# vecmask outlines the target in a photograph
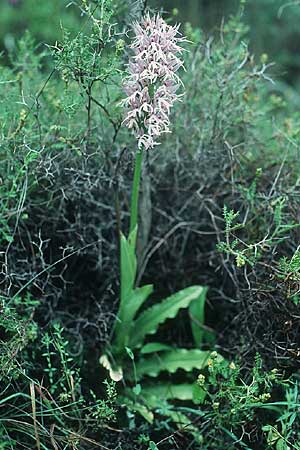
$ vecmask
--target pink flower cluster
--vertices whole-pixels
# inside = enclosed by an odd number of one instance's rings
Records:
[[[135,39],[130,47],[134,53],[129,62],[129,75],[125,81],[124,88],[127,97],[123,102],[127,110],[127,114],[123,124],[133,130],[138,140],[138,147],[147,149],[159,144],[156,139],[163,133],[170,132],[169,127],[170,123],[169,118],[170,110],[174,103],[181,95],[175,94],[180,86],[181,81],[176,73],[183,65],[183,61],[178,57],[184,50],[179,44],[186,39],[179,36],[178,26],[170,26],[158,15],[151,18],[148,13],[140,23],[134,24]]]

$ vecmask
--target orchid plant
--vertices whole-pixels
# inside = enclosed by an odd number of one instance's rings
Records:
[[[180,57],[184,50],[180,44],[187,40],[179,34],[179,26],[168,25],[159,15],[152,17],[148,14],[133,27],[135,37],[131,45],[132,55],[129,64],[129,75],[124,81],[124,90],[127,97],[122,102],[126,110],[125,125],[135,133],[138,146],[135,163],[130,214],[130,228],[128,237],[121,233],[120,240],[120,271],[121,275],[120,304],[114,329],[112,341],[100,359],[101,364],[109,371],[111,378],[117,381],[123,380],[135,383],[133,390],[135,396],[141,393],[144,399],[151,387],[138,384],[144,376],[156,377],[161,371],[175,372],[179,368],[189,371],[195,368],[202,369],[207,363],[210,353],[199,349],[202,341],[205,297],[207,288],[200,286],[190,286],[180,291],[147,309],[140,310],[153,291],[153,285],[135,286],[137,271],[136,245],[138,222],[139,193],[144,153],[159,144],[160,135],[170,132],[170,110],[174,104],[182,95],[177,93],[182,84],[177,72],[183,65],[183,61]],[[189,308],[192,319],[192,331],[197,348],[191,349],[174,348],[157,342],[144,343],[146,336],[155,334],[159,326],[168,319],[173,319],[181,308]],[[193,399],[193,386],[184,385],[173,386],[174,396],[184,399]],[[132,370],[123,371],[127,361],[131,361]],[[141,357],[136,359],[134,351],[139,348]]]

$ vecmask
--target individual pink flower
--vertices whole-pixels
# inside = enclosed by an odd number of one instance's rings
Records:
[[[170,124],[169,115],[174,102],[182,96],[176,93],[182,83],[176,72],[183,66],[183,62],[180,58],[183,49],[179,44],[187,40],[179,35],[178,26],[170,26],[158,15],[151,18],[148,13],[140,23],[135,23],[133,27],[135,33],[135,37],[130,47],[134,51],[129,63],[129,76],[125,79],[124,88],[127,98],[122,102],[128,112],[123,123],[129,128],[133,130],[138,140],[138,147],[147,149],[159,144],[158,139],[161,134],[170,132]]]

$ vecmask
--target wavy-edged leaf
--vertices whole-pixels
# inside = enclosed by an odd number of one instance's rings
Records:
[[[115,336],[113,345],[118,348],[123,348],[128,345],[129,334],[133,323],[134,318],[138,310],[151,294],[153,291],[153,285],[146,285],[142,287],[134,289],[127,297],[122,304],[122,308],[121,306],[118,313],[118,320],[115,326],[114,336]]]
[[[158,304],[151,307],[142,313],[133,324],[129,341],[129,347],[133,348],[143,345],[144,337],[148,334],[153,334],[157,331],[158,326],[167,320],[175,317],[180,309],[188,307],[192,301],[198,298],[203,290],[203,286],[193,286],[186,288],[165,299]]]
[[[153,377],[157,377],[160,372],[165,371],[172,373],[176,372],[178,369],[182,369],[186,371],[190,371],[194,369],[203,369],[207,364],[211,352],[207,351],[203,351],[196,349],[173,349],[172,351],[164,352],[152,356],[147,358],[141,358],[136,364],[136,374],[138,379],[141,379],[145,375]]]
[[[167,400],[172,400],[193,401],[195,397],[194,388],[194,384],[187,383],[179,384],[165,383],[161,382],[158,384],[147,384],[142,386],[140,393],[143,401],[152,407],[161,406],[161,402]],[[125,388],[124,392],[127,397],[133,400],[136,398],[133,395],[134,391],[132,390],[135,388]]]
[[[185,383],[181,384],[159,383],[159,384],[143,386],[142,391],[142,395],[146,400],[146,402],[150,400],[151,397],[161,400],[171,400],[192,401],[197,404],[203,403],[206,396],[206,391],[196,383],[192,384]]]

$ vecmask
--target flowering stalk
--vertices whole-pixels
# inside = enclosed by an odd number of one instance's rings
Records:
[[[142,161],[142,155],[143,157],[142,151],[138,151],[136,154],[135,168],[134,175],[132,193],[131,203],[130,220],[130,233],[137,227],[138,217],[138,204],[140,181],[141,177]]]
[[[183,62],[177,55],[182,53],[183,49],[178,44],[186,40],[178,35],[178,26],[170,26],[158,15],[151,18],[148,13],[140,23],[134,24],[135,38],[130,48],[134,51],[129,63],[129,74],[124,83],[124,90],[128,97],[122,103],[127,108],[126,116],[123,123],[129,128],[133,130],[138,142],[139,150],[136,155],[135,168],[131,203],[130,226],[130,232],[134,231],[138,221],[138,200],[142,161],[142,152],[158,144],[158,138],[161,134],[169,132],[169,116],[170,110],[176,100],[181,97],[176,93],[181,83],[176,73],[180,67],[183,67]]]

